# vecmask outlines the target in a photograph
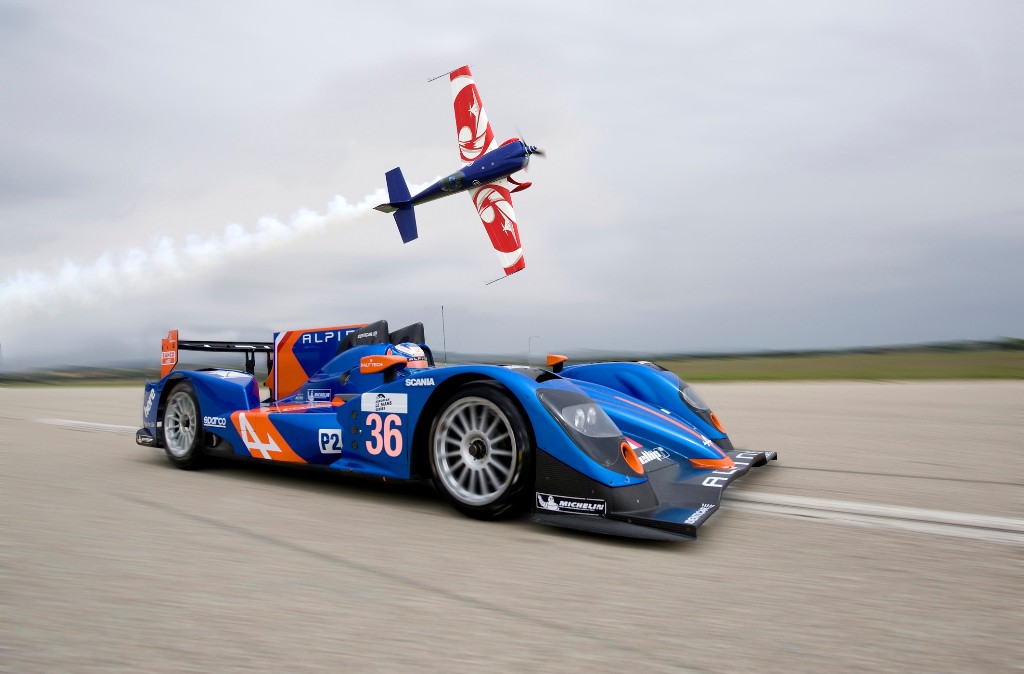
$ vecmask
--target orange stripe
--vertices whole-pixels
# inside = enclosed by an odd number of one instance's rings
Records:
[[[713,469],[717,470],[724,469],[731,469],[735,467],[734,461],[728,457],[720,459],[689,459],[692,466],[699,469]]]
[[[698,433],[694,430],[678,421],[651,409],[639,404],[621,397],[615,395],[615,399],[626,403],[638,408],[664,420],[669,422],[685,431],[702,442],[706,439],[711,440]],[[712,447],[723,457],[729,459],[716,444]]]

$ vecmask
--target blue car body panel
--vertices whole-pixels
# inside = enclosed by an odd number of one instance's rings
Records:
[[[349,347],[333,357],[321,349],[324,362],[294,393],[269,402],[260,402],[258,381],[252,374],[231,370],[176,370],[145,386],[140,444],[161,445],[161,414],[169,391],[181,382],[188,382],[195,392],[209,453],[311,465],[365,476],[404,480],[429,478],[416,454],[428,452],[430,428],[440,409],[459,387],[472,382],[487,381],[504,390],[525,415],[537,454],[533,518],[543,523],[627,536],[676,539],[693,537],[697,527],[718,508],[722,489],[749,469],[775,458],[774,452],[732,452],[727,436],[683,400],[680,391],[685,384],[674,374],[645,363],[610,363],[570,366],[558,373],[532,368],[480,364],[362,373],[359,362],[365,357],[392,354],[392,343]],[[643,467],[639,473],[597,460],[581,446],[568,427],[537,395],[544,389],[586,397],[599,405],[632,445]]]

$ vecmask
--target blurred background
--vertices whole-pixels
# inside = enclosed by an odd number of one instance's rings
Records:
[[[430,344],[439,352],[443,305],[445,347],[454,354],[522,360],[554,351],[595,358],[611,354],[709,354],[815,350],[1011,339],[1024,336],[1024,190],[1024,93],[1019,2],[812,3],[657,4],[524,3],[443,9],[433,4],[262,3],[14,3],[0,3],[0,235],[0,345],[5,371],[57,366],[154,365],[159,340],[172,327],[188,338],[270,340],[275,330],[387,319],[395,326],[422,320]],[[530,164],[531,189],[515,196],[527,270],[490,286],[500,269],[468,196],[457,196],[419,208],[420,240],[403,246],[390,217],[369,209],[384,199],[383,172],[400,165],[410,183],[426,183],[459,167],[449,84],[427,79],[469,63],[498,139],[521,135],[549,153]]]

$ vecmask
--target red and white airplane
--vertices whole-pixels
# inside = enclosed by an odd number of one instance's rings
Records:
[[[506,276],[526,268],[518,227],[510,194],[530,188],[531,183],[516,179],[513,175],[527,167],[531,154],[544,155],[537,147],[528,145],[518,138],[512,138],[499,145],[496,140],[468,65],[448,73],[452,86],[459,152],[464,165],[461,169],[439,180],[413,197],[399,167],[385,173],[390,201],[375,208],[380,211],[393,214],[403,241],[407,243],[418,237],[414,206],[468,190]]]

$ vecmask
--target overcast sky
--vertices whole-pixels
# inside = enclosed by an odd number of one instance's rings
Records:
[[[180,328],[183,338],[270,339],[274,330],[388,319],[393,327],[422,320],[436,350],[444,304],[449,351],[515,353],[552,351],[611,350],[678,352],[836,347],[1024,335],[1024,4],[1019,2],[441,3],[251,2],[0,2],[0,342],[7,367],[154,358],[166,329]],[[448,79],[427,79],[470,63],[498,140],[522,134],[549,154],[531,163],[532,188],[515,196],[527,269],[490,286],[501,270],[468,196],[460,195],[418,208],[420,239],[404,246],[390,216],[367,209],[383,199],[384,172],[399,165],[410,182],[424,184],[459,167]]]

